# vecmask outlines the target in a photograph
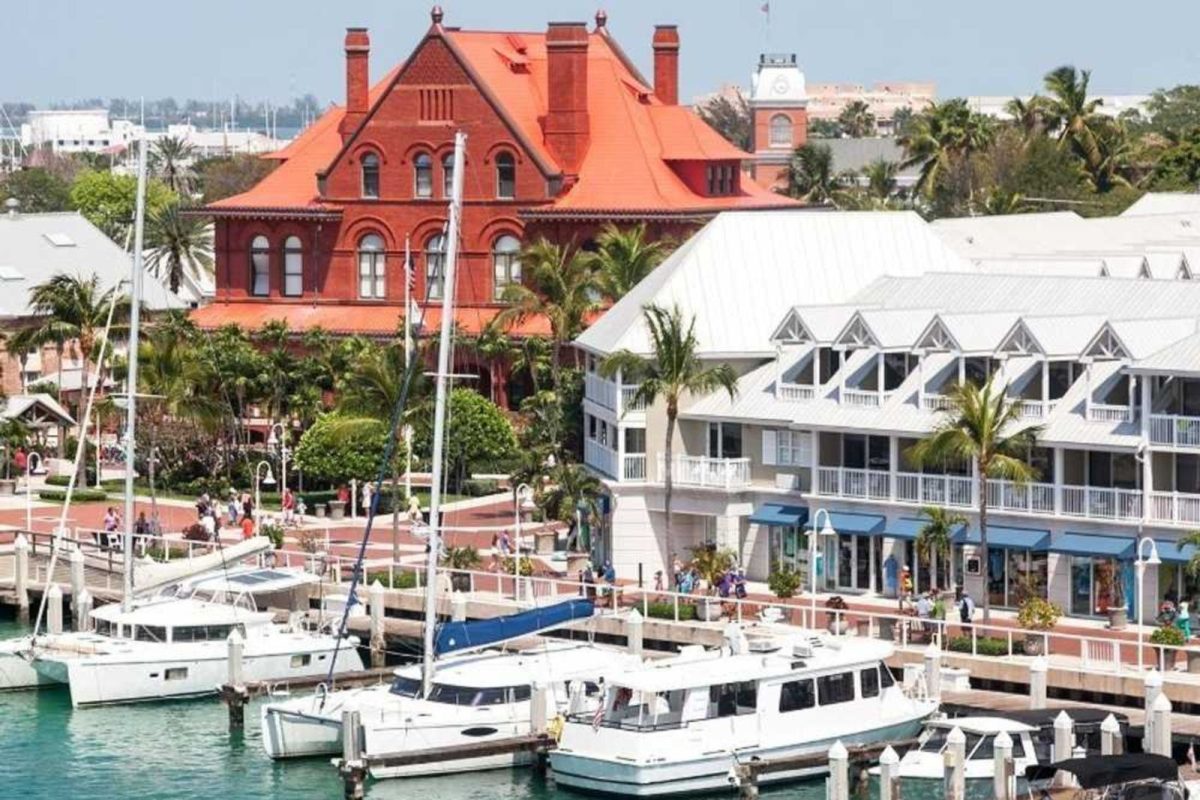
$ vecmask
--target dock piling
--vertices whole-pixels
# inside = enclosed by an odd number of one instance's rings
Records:
[[[830,773],[829,786],[829,800],[849,800],[849,753],[839,739],[829,748],[828,755]]]
[[[880,800],[899,800],[899,757],[895,750],[889,745],[880,756],[879,760],[880,772]]]
[[[965,800],[965,773],[966,739],[962,729],[955,726],[947,736],[947,743],[944,753],[944,787],[943,796],[948,800]]]
[[[1149,718],[1153,718],[1152,735],[1152,752],[1165,756],[1171,756],[1172,744],[1172,703],[1165,693],[1160,692],[1156,698]]]
[[[19,533],[14,540],[14,580],[18,611],[18,619],[23,622],[28,622],[30,609],[29,590],[29,569],[30,543],[28,539],[23,533]]]
[[[243,667],[244,649],[244,639],[236,626],[227,637],[227,683],[221,687],[220,694],[228,709],[229,715],[229,729],[233,731],[244,729],[244,714],[245,706],[249,699],[249,693],[244,681]]]
[[[467,595],[459,590],[452,593],[451,602],[451,617],[452,621],[461,622],[467,620],[468,606]]]
[[[368,592],[368,600],[370,620],[370,660],[372,668],[379,668],[384,666],[386,656],[384,600],[384,586],[377,580],[370,585]]]
[[[994,790],[995,800],[1013,800],[1015,793],[1015,774],[1013,756],[1013,741],[1010,735],[1005,731],[1001,731],[995,738],[993,755],[994,759]]]
[[[90,615],[93,607],[93,599],[91,593],[84,587],[73,599],[74,628],[78,632],[86,632],[91,630],[91,619]]]
[[[68,556],[69,568],[69,576],[72,600],[72,612],[75,616],[79,616],[78,599],[86,588],[85,565],[84,555],[80,547],[76,545],[71,548]]]
[[[640,657],[643,652],[644,630],[644,619],[641,613],[636,609],[632,609],[627,616],[625,628],[627,637],[627,647],[630,653]]]
[[[343,710],[342,715],[342,731],[343,755],[338,766],[343,782],[344,800],[361,800],[364,796],[364,785],[366,768],[362,758],[361,742],[360,713],[355,710]]]
[[[1155,701],[1162,691],[1163,681],[1162,674],[1152,667],[1143,677],[1144,705],[1145,719],[1143,741],[1143,752],[1152,752],[1153,742],[1152,734],[1153,726],[1153,709]]]
[[[924,664],[927,692],[929,697],[936,700],[940,698],[941,664],[941,650],[935,643],[931,642],[924,652]]]
[[[1074,746],[1074,722],[1064,709],[1055,718],[1053,723],[1054,733],[1054,742],[1053,749],[1055,761],[1071,759]]]
[[[61,589],[57,584],[51,583],[46,593],[47,613],[47,629],[50,634],[61,634],[63,630],[63,594]]]
[[[530,710],[530,733],[535,736],[543,734],[547,731],[548,713],[548,688],[535,680],[531,685]]]
[[[729,781],[737,786],[739,800],[758,800],[759,792],[756,776],[749,764],[737,762],[730,772]]]
[[[1101,755],[1107,756],[1120,754],[1122,750],[1122,741],[1120,725],[1115,716],[1110,713],[1102,722],[1100,727],[1101,737]]]
[[[1047,681],[1048,665],[1046,659],[1041,656],[1036,656],[1029,665],[1030,709],[1039,710],[1046,708],[1047,694]]]

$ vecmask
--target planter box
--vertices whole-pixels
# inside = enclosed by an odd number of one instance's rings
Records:
[[[316,505],[314,510],[317,518],[325,518],[327,514],[327,505],[322,503]]]
[[[710,599],[706,599],[697,604],[697,617],[704,621],[715,621],[720,619],[722,611],[721,602]]]
[[[557,539],[557,534],[553,531],[543,531],[535,534],[535,553],[539,555],[548,555],[554,552]]]
[[[1044,650],[1045,638],[1041,635],[1026,635],[1023,647],[1025,655],[1034,656],[1044,655]]]
[[[1124,607],[1117,608],[1115,607],[1108,610],[1109,628],[1113,630],[1122,630],[1126,628],[1128,620],[1127,609]]]
[[[342,520],[345,516],[345,504],[340,502],[330,502],[329,505],[330,518],[334,520]]]
[[[16,485],[17,481],[14,479],[0,479],[0,496],[11,496],[15,495]]]
[[[569,577],[576,578],[580,572],[590,559],[588,553],[568,553],[566,560],[566,570]]]
[[[460,592],[469,592],[471,588],[471,577],[468,573],[462,572],[451,572],[450,577],[450,581],[452,590]]]

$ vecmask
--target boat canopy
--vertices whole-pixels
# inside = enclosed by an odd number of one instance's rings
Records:
[[[1023,722],[997,716],[966,716],[962,717],[941,719],[927,721],[926,725],[931,728],[952,729],[957,727],[965,733],[971,733],[988,736],[1006,732],[1010,734],[1034,732],[1037,728]]]
[[[591,617],[594,613],[594,606],[591,600],[576,598],[555,605],[490,619],[446,623],[438,627],[433,650],[437,656],[452,652],[489,646],[564,625],[574,621]]]
[[[1093,789],[1146,780],[1179,781],[1179,769],[1173,759],[1160,755],[1137,753],[1118,755],[1069,759],[1046,765],[1027,767],[1026,779],[1030,781],[1044,781],[1052,779],[1058,771],[1068,772],[1075,776],[1080,788]]]

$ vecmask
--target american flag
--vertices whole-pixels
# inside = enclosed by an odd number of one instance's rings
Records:
[[[605,711],[605,698],[602,694],[593,715],[592,724],[593,730],[598,730],[601,724]]]

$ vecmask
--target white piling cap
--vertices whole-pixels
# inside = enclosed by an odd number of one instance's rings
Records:
[[[1053,724],[1055,728],[1069,728],[1073,726],[1073,720],[1063,709],[1055,718]]]
[[[994,747],[1008,749],[1012,749],[1013,745],[1013,740],[1007,731],[1001,731],[995,738],[994,743]]]
[[[378,578],[368,587],[369,595],[376,596],[382,595],[384,588]]]
[[[227,642],[232,643],[240,644],[244,642],[244,638],[240,632],[239,628],[235,626],[227,637]]]
[[[956,726],[949,733],[946,740],[948,745],[965,745],[966,739],[965,735],[961,729]]]
[[[940,658],[941,654],[940,648],[935,644],[931,642],[924,651],[924,658],[928,660],[929,659]]]
[[[56,583],[52,583],[47,591],[47,596],[51,599],[61,599],[62,595],[62,590]]]
[[[1145,686],[1161,687],[1163,683],[1163,679],[1161,674],[1153,667],[1145,674],[1143,681]]]
[[[849,755],[847,750],[840,740],[836,740],[830,748],[828,752],[828,758],[832,760],[847,760]]]
[[[1154,712],[1171,712],[1173,705],[1167,696],[1164,692],[1159,694],[1154,701],[1151,710]]]
[[[77,544],[76,546],[71,548],[68,557],[71,562],[84,562],[84,554]]]
[[[895,750],[889,745],[885,749],[881,754],[879,758],[879,763],[882,765],[891,765],[898,764],[900,759]]]
[[[80,591],[80,592],[77,598],[76,598],[79,603],[90,603],[93,598],[91,593],[85,588]]]
[[[626,620],[627,624],[640,624],[644,622],[643,617],[639,611],[634,607],[627,615]]]
[[[1107,733],[1118,733],[1120,730],[1120,724],[1114,715],[1110,713],[1102,722],[1100,726],[1100,731]]]
[[[1029,668],[1031,672],[1048,672],[1048,664],[1045,658],[1041,656],[1037,656],[1032,661]]]
[[[22,550],[27,550],[31,548],[28,540],[24,533],[18,533],[14,541],[14,548]]]

